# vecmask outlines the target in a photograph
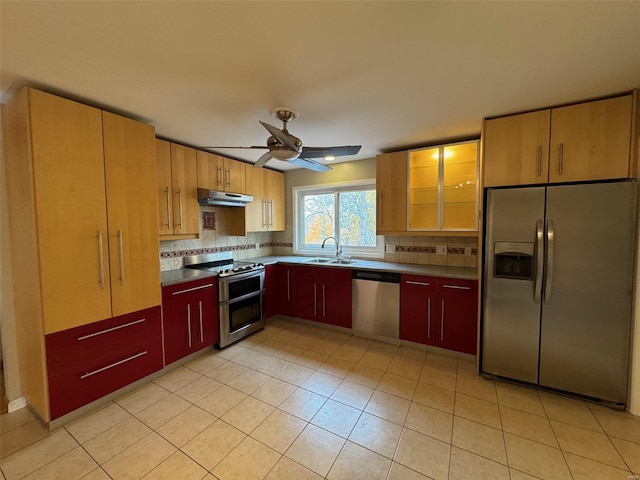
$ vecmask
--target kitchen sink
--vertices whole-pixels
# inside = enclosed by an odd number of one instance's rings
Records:
[[[352,259],[345,259],[339,258],[341,259],[333,259],[330,263],[332,264],[349,265],[357,263],[360,260]]]
[[[355,263],[359,260],[351,259],[334,258],[320,257],[314,257],[302,261],[302,263],[318,264],[337,265],[350,265]]]
[[[334,263],[335,259],[331,258],[321,257],[313,257],[315,258],[310,258],[302,261],[304,263],[321,264],[325,264]]]

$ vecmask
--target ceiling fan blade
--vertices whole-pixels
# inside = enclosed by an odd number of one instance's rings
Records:
[[[267,152],[259,158],[255,164],[254,163],[253,168],[260,168],[264,166],[272,157],[269,152]]]
[[[269,133],[275,137],[284,145],[296,152],[299,150],[293,141],[281,130],[271,125],[261,121],[258,122],[263,125],[263,127],[269,131]]]
[[[323,164],[311,159],[299,157],[288,161],[288,163],[319,172],[323,172],[328,171],[332,169],[332,167]]]
[[[206,149],[267,149],[270,147],[266,146],[252,146],[248,147],[236,146],[201,146],[197,148]]]
[[[320,158],[331,155],[336,157],[341,156],[356,155],[360,150],[362,146],[349,146],[327,147],[303,147],[302,149],[301,156],[308,158]]]

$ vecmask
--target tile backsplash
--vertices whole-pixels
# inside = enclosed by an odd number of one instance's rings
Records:
[[[235,260],[271,255],[293,255],[293,227],[287,224],[285,231],[277,232],[249,232],[244,236],[229,235],[227,230],[228,218],[228,209],[221,207],[201,207],[201,217],[200,238],[185,240],[160,240],[160,262],[162,271],[182,268],[184,256],[225,251],[231,251]],[[428,265],[440,265],[470,267],[477,267],[477,237],[385,236],[385,246],[395,246],[395,253],[385,253],[384,261],[400,263],[414,263]]]
[[[183,267],[183,256],[224,251],[232,251],[234,260],[240,260],[253,257],[269,255],[273,253],[272,232],[249,232],[244,236],[234,236],[229,234],[227,229],[228,221],[228,209],[223,207],[201,207],[200,224],[200,238],[184,240],[160,240],[160,257],[161,271],[177,269]]]

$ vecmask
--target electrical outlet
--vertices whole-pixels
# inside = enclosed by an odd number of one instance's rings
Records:
[[[396,252],[396,247],[395,245],[391,245],[387,244],[386,247],[386,253],[392,254]]]
[[[256,242],[255,247],[256,250],[260,249],[260,245],[261,244],[257,243]]]
[[[436,246],[436,255],[447,255],[447,247],[445,246]]]
[[[472,254],[472,248],[470,247],[465,247],[464,254],[466,256],[471,256]]]

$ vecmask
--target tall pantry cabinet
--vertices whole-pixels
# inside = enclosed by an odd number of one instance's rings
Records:
[[[162,367],[160,312],[161,297],[157,219],[156,172],[154,128],[148,125],[30,88],[23,88],[3,109],[3,139],[10,232],[12,279],[21,386],[28,404],[47,422],[80,406],[74,398],[57,398],[54,392],[98,388],[84,396],[84,404],[105,394],[104,385],[117,389]],[[130,328],[135,329],[135,335],[124,334]],[[131,354],[141,344],[144,348]]]

